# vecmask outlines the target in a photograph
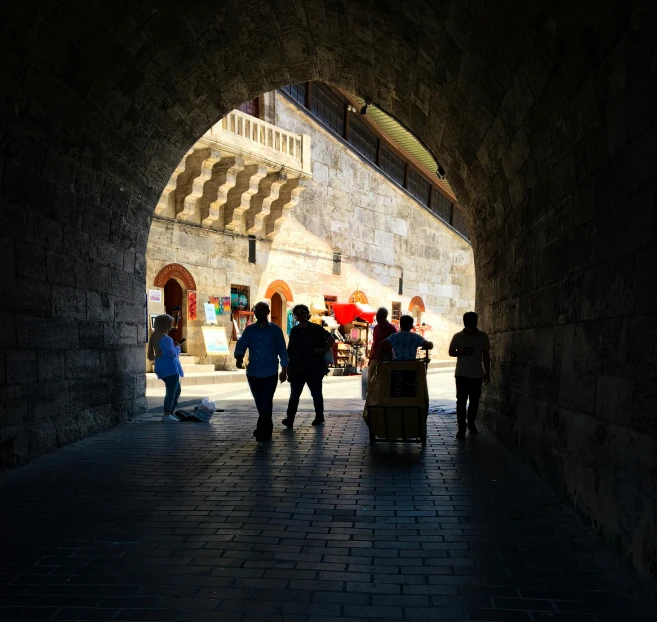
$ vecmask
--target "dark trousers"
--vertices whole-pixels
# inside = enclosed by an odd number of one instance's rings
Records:
[[[468,425],[474,424],[477,414],[478,406],[481,395],[483,378],[472,378],[461,376],[456,376],[457,401],[456,404],[458,427],[463,428],[466,424],[466,403],[470,400],[467,409],[467,421]]]
[[[315,419],[324,420],[324,407],[322,389],[323,376],[315,376],[313,377],[297,377],[289,380],[291,387],[290,397],[287,409],[287,419],[294,420],[298,408],[299,400],[305,384],[307,384],[313,399],[315,414]]]
[[[172,413],[175,411],[179,397],[181,393],[180,376],[177,374],[163,378],[166,389],[164,401],[164,411],[167,413]]]
[[[272,415],[274,394],[277,387],[278,377],[276,374],[271,376],[261,378],[247,375],[249,386],[255,401],[256,406],[259,416],[256,429],[256,433],[258,437],[267,438],[271,438],[273,429]]]

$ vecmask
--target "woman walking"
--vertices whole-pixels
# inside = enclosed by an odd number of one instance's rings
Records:
[[[174,318],[167,314],[160,314],[153,321],[154,330],[150,337],[148,347],[148,359],[154,362],[154,370],[158,378],[164,381],[166,389],[164,401],[164,412],[162,418],[162,422],[179,422],[178,418],[173,415],[181,392],[180,379],[184,374],[178,356],[181,351],[179,346],[168,334],[172,327]]]

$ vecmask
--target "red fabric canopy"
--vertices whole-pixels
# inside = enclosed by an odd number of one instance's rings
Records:
[[[333,302],[332,307],[336,321],[341,325],[348,324],[354,321],[355,317],[359,317],[371,324],[374,320],[376,312],[365,310],[359,304],[347,303],[339,303]]]

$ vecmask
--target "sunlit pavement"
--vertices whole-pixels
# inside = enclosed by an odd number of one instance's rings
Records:
[[[246,381],[222,384],[183,386],[180,401],[182,405],[198,404],[203,397],[208,397],[214,401],[218,409],[228,410],[241,409],[253,410],[253,399]],[[323,389],[327,410],[344,411],[362,411],[364,403],[362,397],[360,376],[349,376],[345,377],[328,377],[324,380]],[[432,369],[427,376],[429,391],[432,407],[453,410],[455,406],[454,368]],[[161,388],[148,389],[146,393],[150,412],[145,418],[152,419],[161,414],[164,395],[164,383]],[[287,382],[279,385],[275,394],[274,405],[275,412],[284,413],[290,393],[290,386]],[[305,386],[300,403],[300,412],[312,410],[312,401],[308,388]]]
[[[329,380],[325,386],[327,423],[312,428],[310,402],[305,400],[294,431],[285,430],[277,419],[286,406],[287,385],[277,392],[274,439],[260,446],[250,437],[256,418],[247,385],[217,387],[219,412],[210,424],[146,421],[125,425],[67,447],[0,477],[3,546],[0,561],[0,620],[145,620],[330,622],[334,620],[470,620],[540,622],[625,622],[656,619],[657,613],[635,579],[625,573],[574,513],[565,507],[486,430],[460,443],[454,439],[453,388],[452,373],[429,374],[432,404],[426,449],[412,443],[370,446],[361,415],[360,378]]]

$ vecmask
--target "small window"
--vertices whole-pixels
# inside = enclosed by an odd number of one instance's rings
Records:
[[[454,206],[452,226],[467,239],[469,239],[466,223],[461,209]]]
[[[331,316],[332,314],[332,306],[334,302],[337,302],[337,296],[333,296],[325,295],[324,297],[324,301],[327,311]]]
[[[399,320],[401,316],[401,302],[392,302],[392,320],[394,320],[399,321]]]
[[[352,114],[350,118],[348,142],[353,146],[355,150],[372,163],[376,163],[377,143],[377,138],[357,116]]]
[[[341,274],[341,253],[334,253],[333,256],[333,274],[337,275]]]
[[[297,84],[293,84],[282,87],[282,91],[289,95],[289,96],[304,107],[306,103],[306,99],[307,87],[306,83],[299,83]]]
[[[435,188],[433,190],[431,205],[431,210],[446,223],[450,223],[452,204],[442,193]]]
[[[248,243],[248,263],[256,263],[256,240],[254,236],[249,236]]]
[[[250,287],[248,286],[231,284],[231,310],[250,310]]]
[[[391,150],[382,143],[380,153],[380,167],[391,179],[401,186],[403,186],[405,173],[405,162],[400,158]]]
[[[344,101],[336,96],[330,88],[323,84],[313,82],[311,92],[310,110],[316,117],[330,128],[341,136],[344,134]]]
[[[416,169],[409,167],[407,187],[409,193],[421,203],[428,206],[429,204],[429,199],[432,187],[431,185]]]
[[[242,103],[238,108],[238,110],[244,113],[259,119],[259,98],[253,98]]]

